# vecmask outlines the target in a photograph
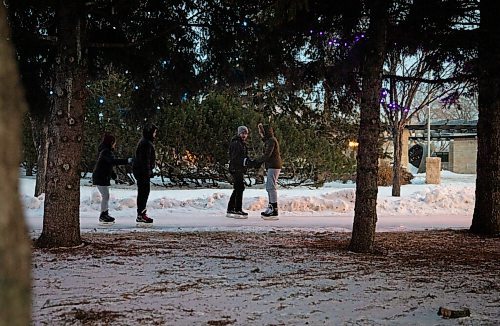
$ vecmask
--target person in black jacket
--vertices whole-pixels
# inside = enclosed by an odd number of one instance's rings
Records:
[[[153,171],[156,159],[155,150],[153,143],[156,137],[158,128],[153,124],[149,124],[144,127],[143,132],[143,136],[138,143],[136,150],[136,155],[133,164],[133,174],[137,181],[138,192],[137,199],[137,217],[136,222],[149,224],[153,223],[153,219],[149,218],[147,214],[147,203],[150,192],[150,179],[154,175]]]
[[[227,213],[227,217],[243,219],[248,218],[248,213],[243,211],[242,206],[243,193],[245,189],[244,179],[244,175],[246,172],[248,167],[255,167],[254,161],[248,157],[248,152],[246,143],[249,133],[247,126],[239,126],[237,130],[237,135],[232,138],[229,147],[229,158],[230,156],[229,171],[232,175],[233,183],[233,191],[228,202]]]
[[[92,176],[93,185],[94,184],[102,195],[101,210],[99,221],[102,223],[110,224],[114,223],[115,219],[109,215],[109,201],[110,195],[109,190],[111,178],[116,180],[116,175],[113,169],[113,165],[123,165],[131,163],[132,159],[116,159],[113,154],[116,144],[116,139],[111,133],[105,133],[98,148],[98,158]]]

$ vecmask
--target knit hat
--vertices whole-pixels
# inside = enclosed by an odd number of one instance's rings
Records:
[[[115,138],[111,133],[107,132],[105,132],[103,136],[102,143],[106,145],[111,146],[114,142],[115,144]]]
[[[239,126],[237,130],[237,134],[239,135],[244,132],[248,133],[249,132],[247,127],[245,126]]]

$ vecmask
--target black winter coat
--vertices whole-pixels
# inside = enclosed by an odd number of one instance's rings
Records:
[[[103,186],[110,186],[110,181],[112,177],[117,178],[113,170],[113,165],[123,165],[128,164],[128,159],[116,159],[110,146],[105,144],[99,144],[99,153],[96,165],[93,172],[92,179],[94,185]]]
[[[155,149],[152,141],[146,137],[142,137],[137,146],[136,150],[136,154],[133,165],[133,170],[134,176],[138,179],[148,179],[153,177],[153,168],[154,170],[156,160]]]
[[[230,173],[237,173],[235,172],[246,173],[247,169],[245,162],[246,159],[248,159],[248,152],[246,144],[239,136],[234,136],[231,140],[229,147],[229,159],[230,157],[229,169]]]

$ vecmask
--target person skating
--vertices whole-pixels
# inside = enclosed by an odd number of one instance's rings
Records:
[[[111,133],[105,133],[98,148],[98,157],[92,176],[92,183],[96,186],[102,197],[101,206],[101,212],[99,218],[99,222],[103,224],[114,224],[115,218],[109,215],[109,203],[110,195],[109,188],[111,179],[116,179],[116,175],[113,170],[113,166],[118,165],[123,165],[131,163],[132,158],[126,159],[116,159],[113,153],[116,145],[116,139]]]
[[[266,220],[278,220],[278,205],[277,182],[282,166],[282,160],[280,154],[280,149],[279,144],[274,134],[273,128],[269,125],[264,125],[259,123],[258,127],[260,135],[264,143],[264,148],[263,155],[255,160],[258,163],[264,163],[266,170],[267,168],[266,179],[266,190],[268,194],[269,204],[265,211],[261,213],[261,217]]]
[[[150,179],[154,175],[153,171],[155,166],[156,159],[155,148],[153,143],[156,138],[158,128],[153,124],[148,124],[143,129],[143,135],[137,145],[135,158],[133,162],[133,172],[135,179],[136,177],[138,191],[137,200],[137,215],[136,222],[140,224],[152,224],[153,220],[147,214],[147,203],[150,192]]]
[[[231,174],[233,181],[233,191],[229,199],[226,217],[244,219],[248,218],[248,213],[243,211],[242,207],[243,193],[245,189],[244,176],[248,167],[254,166],[254,161],[249,158],[246,142],[249,134],[248,128],[245,126],[238,126],[237,133],[231,140],[229,147],[229,156],[230,160],[229,165],[229,171]]]

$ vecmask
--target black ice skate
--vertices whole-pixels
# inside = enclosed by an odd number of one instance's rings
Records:
[[[228,211],[226,216],[231,218],[240,219],[247,219],[249,214],[241,210],[238,211]]]
[[[115,218],[109,215],[108,210],[101,212],[99,219],[99,224],[102,225],[113,225],[115,222]]]
[[[265,211],[261,213],[261,218],[265,220],[278,220],[278,210],[277,203],[270,203]]]

